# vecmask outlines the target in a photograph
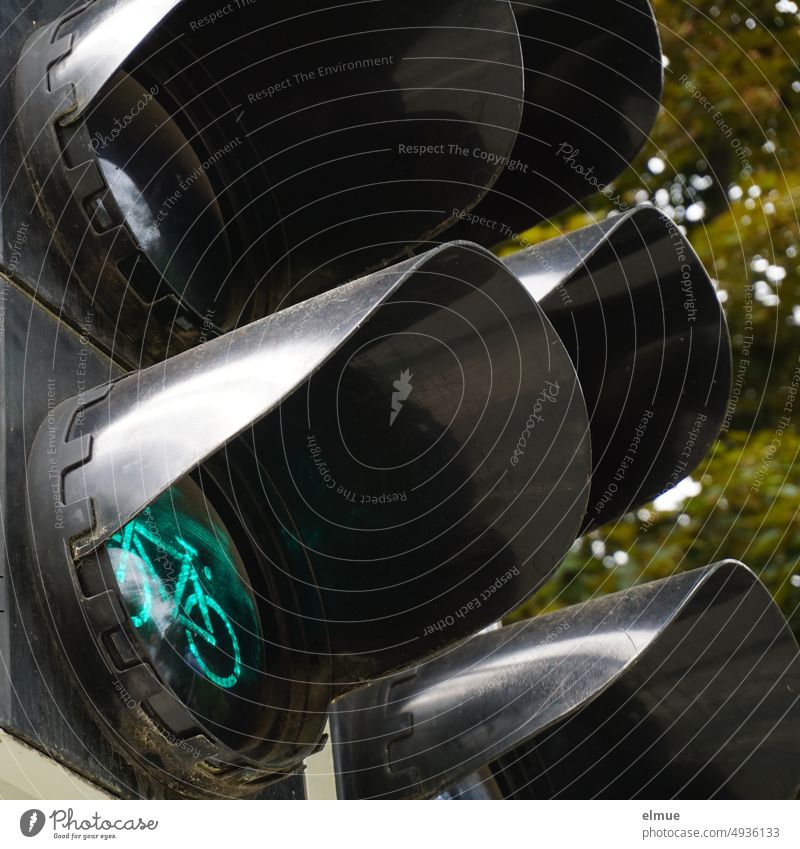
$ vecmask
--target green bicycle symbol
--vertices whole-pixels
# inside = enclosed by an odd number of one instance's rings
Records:
[[[240,678],[242,667],[239,643],[230,619],[218,602],[205,590],[213,578],[209,567],[200,565],[197,550],[179,536],[174,538],[178,548],[168,545],[142,521],[133,520],[109,539],[109,549],[121,552],[112,558],[117,582],[122,589],[132,580],[140,599],[136,603],[138,609],[131,615],[134,627],[141,628],[151,621],[163,632],[167,626],[176,623],[183,627],[189,651],[203,675],[218,686],[228,689],[234,686]],[[180,567],[171,595],[147,552],[148,544],[157,548],[160,557],[168,557]],[[232,668],[220,674],[211,669],[208,656],[211,652],[218,665],[222,657]],[[228,636],[230,651],[221,650],[219,636]],[[158,615],[153,614],[157,604]]]

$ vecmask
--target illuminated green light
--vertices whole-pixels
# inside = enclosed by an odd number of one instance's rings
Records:
[[[193,481],[186,479],[163,494],[137,517],[110,538],[106,547],[126,609],[156,668],[188,706],[220,713],[219,703],[207,688],[212,685],[248,698],[256,698],[262,666],[262,634],[256,606],[241,559],[223,523]],[[205,688],[197,686],[204,680]]]

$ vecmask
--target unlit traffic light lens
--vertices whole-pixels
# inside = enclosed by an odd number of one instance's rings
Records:
[[[124,72],[118,72],[109,83],[107,91],[89,116],[90,143],[115,201],[143,251],[171,290],[199,315],[224,318],[229,305],[232,269],[236,269],[229,237],[229,230],[214,183],[220,181],[217,163],[227,151],[206,152],[197,133],[189,128],[182,128],[161,102],[162,94],[157,84],[146,86]],[[154,299],[160,285],[155,278],[147,297]]]

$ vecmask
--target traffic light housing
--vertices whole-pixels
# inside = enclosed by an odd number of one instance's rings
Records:
[[[334,703],[331,723],[339,798],[421,797],[546,799],[629,798],[795,798],[800,782],[793,741],[800,717],[797,689],[800,679],[797,642],[768,592],[748,568],[734,561],[725,561],[481,634],[421,666],[381,680]]]
[[[712,284],[680,232],[653,209],[638,209],[500,261],[485,248],[594,191],[624,168],[648,132],[661,94],[661,56],[655,24],[647,2],[614,2],[614,33],[604,24],[608,11],[573,3],[381,2],[351,6],[304,0],[290,11],[244,2],[222,15],[208,2],[96,0],[71,7],[63,0],[38,0],[34,7],[0,10],[4,32],[2,109],[10,129],[0,140],[3,230],[4,491],[2,524],[7,558],[0,583],[0,726],[118,797],[301,797],[303,761],[321,746],[331,706],[346,795],[377,795],[386,776],[365,790],[346,775],[362,750],[358,723],[342,725],[345,704],[373,705],[378,680],[411,680],[422,668],[438,688],[452,658],[479,663],[490,638],[472,635],[509,613],[551,576],[577,536],[654,496],[700,459],[716,433],[729,377],[727,330]],[[791,659],[797,650],[750,574],[729,564],[667,585],[681,597],[652,622],[654,644],[670,644],[676,622],[696,611],[692,588],[718,586],[721,600],[748,596],[744,617],[760,604],[782,654]],[[538,731],[473,763],[506,796],[542,791],[528,746],[550,753]],[[420,795],[448,791],[470,777],[448,768],[446,738],[438,757],[447,782],[422,780]],[[618,481],[644,403],[653,413]],[[527,630],[515,627],[510,643],[528,660]],[[631,668],[646,669],[654,650],[633,648]],[[625,617],[609,624],[611,644],[625,643]],[[736,665],[755,650],[749,640],[736,651],[722,641]],[[588,605],[573,612],[588,629],[600,607]],[[521,688],[531,671],[520,661],[508,682]],[[703,416],[684,466],[685,433]],[[556,744],[576,738],[576,726],[562,723]],[[787,765],[771,792],[782,792],[794,774]],[[567,632],[557,635],[555,656],[569,655]],[[601,700],[589,700],[579,710],[604,717]],[[472,698],[470,681],[460,680],[457,698]],[[489,668],[486,694],[504,678]],[[595,167],[576,169],[577,148]],[[718,605],[701,609],[711,623]]]
[[[708,453],[721,428],[731,389],[730,340],[726,320],[715,287],[687,239],[673,221],[650,205],[642,205],[589,226],[511,254],[504,261],[542,307],[567,348],[576,368],[589,413],[592,450],[592,483],[583,531],[593,530],[654,499],[689,475]]]
[[[663,78],[663,62],[657,26],[648,0],[607,0],[603,3],[587,3],[580,0],[532,0],[512,3],[521,42],[524,77],[524,103],[520,127],[508,164],[475,209],[463,218],[456,233],[486,246],[517,238],[531,227],[599,192],[619,207],[626,208],[613,186],[613,180],[627,168],[647,138],[660,106]]]
[[[41,295],[80,322],[87,299],[99,315],[94,335],[134,366],[153,361],[401,258],[477,201],[507,162],[520,120],[523,74],[514,16],[509,4],[454,0],[441,9],[426,2],[352,4],[304,0],[290,10],[267,3],[243,3],[222,16],[211,2],[90,2],[74,8],[58,0],[48,0],[45,21],[18,47],[12,108],[20,146],[10,145],[10,173],[24,166],[33,184],[16,188],[20,203],[36,204],[46,222],[47,253],[74,279],[45,282]],[[481,161],[450,155],[451,147],[483,151]]]
[[[238,788],[254,770],[292,770],[318,746],[329,701],[344,691],[451,644],[507,614],[516,599],[528,596],[550,575],[575,538],[585,509],[589,463],[588,422],[575,370],[556,333],[524,288],[497,258],[475,245],[453,243],[311,299],[146,369],[63,402],[52,409],[33,442],[27,462],[32,554],[41,574],[40,597],[85,698],[110,736],[136,754],[147,768],[162,762],[168,774],[205,791],[220,787],[219,763],[231,768],[225,779]],[[387,390],[406,376],[414,382],[403,406],[393,410]],[[520,452],[519,429],[531,430]],[[132,711],[120,690],[144,711]]]

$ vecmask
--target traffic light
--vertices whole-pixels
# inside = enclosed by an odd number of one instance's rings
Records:
[[[331,723],[339,796],[344,798],[393,797],[582,799],[595,798],[795,798],[800,782],[794,743],[800,715],[800,660],[795,639],[768,592],[747,567],[728,560],[482,634],[415,669],[391,676],[334,702]]]
[[[786,729],[797,725],[782,684],[794,686],[796,645],[750,572],[729,564],[626,593],[617,616],[614,598],[475,637],[514,610],[552,575],[578,536],[653,497],[698,463],[718,430],[730,376],[728,331],[712,285],[682,234],[661,213],[643,207],[500,260],[487,247],[596,190],[627,164],[645,137],[659,104],[662,58],[650,7],[636,0],[590,10],[571,0],[530,4],[469,0],[351,3],[303,0],[289,9],[241,0],[221,7],[206,0],[40,0],[3,7],[1,135],[4,443],[0,601],[0,727],[117,797],[295,798],[303,795],[303,762],[323,745],[330,716],[345,795],[450,793],[476,769],[511,797],[542,786],[537,764],[555,756],[545,724],[510,736],[492,721],[492,699],[515,693],[524,711],[532,673],[542,669],[558,694],[575,633],[591,640],[585,661],[599,688],[573,704],[575,716],[609,718],[602,691],[655,693],[669,682],[653,665],[665,645],[681,646],[670,674],[686,671],[681,624],[702,613],[701,645],[720,627],[719,655],[692,683],[731,663],[740,674],[760,642],[736,644],[717,616],[726,605],[745,600],[734,622],[751,625],[758,608],[788,668],[764,667],[776,694],[757,709],[765,718],[786,706]],[[396,717],[384,709],[384,683],[418,680],[443,699],[479,707],[468,774],[452,766],[449,731],[431,714],[432,749],[423,753],[414,735],[402,759],[420,780],[395,777],[392,753],[361,745],[365,716],[395,747]],[[558,746],[581,740],[562,699],[557,705]],[[722,728],[753,703],[733,692]],[[528,638],[563,622],[547,653]],[[636,643],[636,610],[647,623],[648,643]],[[598,771],[575,792],[594,793],[603,778]],[[745,768],[731,786],[742,793],[754,776]],[[773,791],[781,794],[794,774],[784,766]],[[593,171],[575,168],[578,148]],[[716,587],[719,602],[699,603]],[[653,774],[668,750],[653,754]]]
[[[289,11],[275,4],[241,2],[222,12],[216,2],[94,2],[75,7],[60,0],[46,0],[41,16],[25,12],[30,29],[16,63],[13,107],[21,146],[8,168],[28,170],[32,181],[13,179],[14,203],[38,206],[48,225],[43,236],[62,274],[42,282],[40,296],[82,320],[81,297],[87,293],[98,316],[94,335],[134,366],[160,358],[396,260],[476,203],[505,165],[517,136],[524,79],[514,15],[508,3],[451,0],[441,8],[423,0],[361,4],[302,0]],[[476,157],[450,154],[455,149],[476,151]]]
[[[624,203],[611,183],[627,167],[646,140],[660,105],[663,77],[662,54],[657,26],[648,0],[608,0],[602,3],[587,3],[582,0],[529,0],[512,4],[520,35],[524,72],[524,105],[521,123],[508,165],[474,210],[463,217],[456,233],[486,246],[516,237],[537,223],[599,191],[616,204]]]
[[[27,472],[32,557],[41,579],[40,592],[78,684],[108,733],[148,765],[163,763],[170,775],[210,792],[221,785],[217,766],[226,764],[233,789],[249,781],[251,769],[290,770],[317,746],[332,697],[459,640],[508,613],[514,599],[527,596],[547,578],[573,542],[584,513],[590,458],[586,412],[575,371],[555,331],[522,286],[493,255],[475,245],[449,244],[299,304],[53,407],[32,443]],[[518,450],[521,429],[530,429],[523,452]],[[128,707],[131,699],[147,716]]]
[[[569,352],[578,374],[590,417],[593,470],[584,532],[614,520],[675,486],[703,460],[719,433],[730,395],[731,373],[730,341],[725,317],[714,286],[685,236],[668,217],[647,204],[625,211],[602,222],[529,247],[507,257],[505,262],[544,310]]]
[[[505,166],[518,130],[524,77],[515,18],[507,2],[326,4],[307,0],[286,11],[264,3],[134,2],[44,0],[24,7],[4,6],[3,111],[10,129],[2,138],[3,232],[16,234],[3,257],[6,476],[3,525],[9,561],[2,636],[3,680],[0,725],[118,796],[302,796],[302,760],[319,746],[329,701],[335,694],[461,638],[501,615],[550,574],[574,538],[584,507],[590,460],[585,407],[569,357],[544,315],[500,262],[474,245],[435,246],[435,234],[475,203]],[[553,409],[513,466],[507,463],[537,403]],[[453,619],[477,587],[491,589],[488,602]],[[539,466],[563,485],[532,475]]]

